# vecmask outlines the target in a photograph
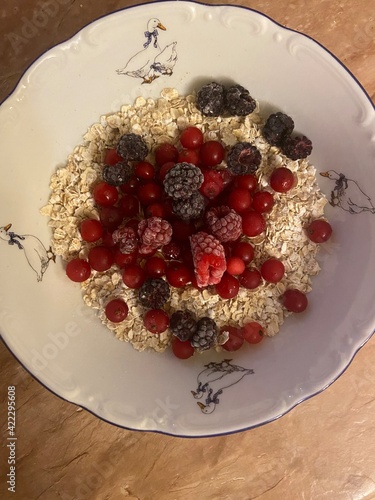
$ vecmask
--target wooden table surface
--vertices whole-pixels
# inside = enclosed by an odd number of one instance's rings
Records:
[[[278,420],[264,426],[241,433],[222,437],[198,439],[183,439],[158,434],[127,431],[103,422],[88,412],[53,395],[24,370],[4,345],[0,342],[1,383],[1,418],[2,444],[0,462],[0,498],[63,500],[81,499],[142,500],[213,499],[267,500],[274,499],[311,499],[338,500],[375,498],[375,338],[371,339],[359,352],[344,374],[324,392],[300,405]],[[231,3],[253,8],[266,14],[281,24],[309,35],[329,49],[350,69],[374,101],[375,95],[375,0],[281,0],[277,1],[245,0]],[[0,9],[0,102],[9,94],[28,65],[50,47],[68,38],[89,22],[103,15],[134,3],[124,0],[3,0]],[[17,387],[17,426],[16,493],[7,492],[8,453],[5,429],[7,388],[10,384]],[[33,31],[30,27],[42,10],[48,13],[48,20]]]

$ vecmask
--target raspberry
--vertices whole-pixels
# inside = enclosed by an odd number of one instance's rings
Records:
[[[212,82],[201,87],[197,94],[196,105],[199,111],[204,115],[213,117],[222,114],[224,107],[224,97],[225,91],[224,86],[216,82]]]
[[[226,269],[225,250],[219,241],[211,235],[204,232],[198,232],[190,237],[190,240],[197,283],[198,287],[204,287],[216,284],[220,281]]]
[[[197,326],[197,330],[193,335],[191,339],[191,344],[196,350],[202,351],[207,350],[213,347],[217,344],[218,336],[218,329],[216,323],[212,319],[207,317],[203,317],[198,321]]]
[[[173,210],[174,214],[181,218],[182,220],[186,221],[193,220],[199,218],[202,214],[204,210],[205,206],[204,198],[199,191],[195,191],[189,198],[185,199],[174,200],[173,205]]]
[[[203,182],[199,190],[201,194],[202,194],[210,200],[216,197],[222,192],[224,188],[224,184],[223,177],[220,172],[212,169],[204,171],[203,175],[204,177]]]
[[[225,95],[225,99],[224,103],[226,111],[230,114],[236,116],[245,116],[253,112],[256,106],[256,102],[251,96],[248,90],[240,85],[233,85],[227,89]]]
[[[112,239],[115,244],[119,243],[119,248],[122,254],[129,254],[135,251],[138,245],[138,238],[136,232],[133,228],[129,227],[121,226],[112,233]]]
[[[122,162],[116,164],[112,166],[108,165],[103,168],[102,176],[104,181],[109,184],[115,186],[119,186],[126,183],[131,177],[133,172],[132,167],[126,163]]]
[[[281,112],[277,112],[269,116],[264,126],[263,130],[263,134],[266,140],[272,145],[280,145],[286,137],[290,136],[294,128],[294,123],[291,117]]]
[[[179,199],[187,199],[200,187],[203,181],[203,174],[199,168],[190,163],[183,162],[181,163],[177,163],[166,175],[163,182],[164,188],[167,194],[176,200]]]
[[[171,241],[172,232],[172,228],[169,222],[158,217],[153,217],[141,220],[138,225],[138,234],[141,242],[141,246],[138,253],[147,254],[167,244]]]
[[[290,137],[286,138],[282,144],[282,150],[284,154],[288,157],[293,160],[301,159],[305,158],[311,154],[312,150],[312,142],[305,136],[298,137]]]
[[[168,283],[162,279],[157,278],[155,279],[149,279],[144,282],[140,288],[138,293],[138,297],[141,304],[145,307],[152,309],[159,309],[169,300],[170,294],[170,289]]]
[[[260,164],[261,160],[261,154],[258,149],[254,146],[247,142],[240,142],[231,147],[228,153],[227,158],[227,163],[228,167],[234,175],[239,175],[252,174],[256,171]]]
[[[206,213],[206,221],[212,233],[219,241],[223,242],[234,241],[238,239],[242,232],[242,217],[232,209],[226,206],[214,207]]]
[[[172,314],[170,321],[170,329],[173,335],[183,342],[189,340],[197,330],[197,323],[194,316],[191,312],[187,310],[183,311],[179,310]]]
[[[148,148],[146,143],[142,137],[136,134],[132,133],[128,133],[121,136],[119,140],[117,145],[116,152],[123,158],[128,161],[143,161],[146,157],[148,153]]]

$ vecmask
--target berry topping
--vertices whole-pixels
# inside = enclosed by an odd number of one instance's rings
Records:
[[[307,308],[308,304],[308,299],[304,293],[297,289],[289,289],[284,292],[281,298],[283,306],[290,312],[299,313],[303,312]]]
[[[303,159],[310,155],[312,151],[312,142],[305,136],[299,136],[297,137],[289,137],[284,140],[282,144],[282,150],[285,155],[289,158],[293,160]]]
[[[224,108],[224,97],[225,91],[224,86],[216,82],[212,82],[201,87],[197,94],[196,105],[199,111],[204,115],[213,117],[218,116],[223,112]]]
[[[152,333],[159,334],[163,333],[167,329],[169,325],[169,318],[167,314],[163,310],[159,309],[151,309],[145,314],[144,319],[144,325],[146,329]]]
[[[117,298],[109,301],[105,307],[105,313],[108,320],[112,322],[117,323],[124,321],[128,315],[128,307],[124,300],[120,299],[121,298]]]
[[[136,134],[132,133],[128,133],[121,136],[118,142],[116,152],[123,158],[128,161],[143,161],[146,157],[148,153],[148,148],[146,143],[142,137]]]
[[[233,326],[228,325],[221,328],[221,334],[227,333],[228,337],[227,341],[221,346],[226,350],[229,351],[235,351],[241,348],[244,342],[241,329]]]
[[[195,191],[190,197],[186,199],[182,199],[174,200],[173,205],[173,213],[185,221],[193,220],[199,218],[203,214],[205,206],[204,198],[199,191]]]
[[[239,287],[239,281],[233,276],[226,272],[223,276],[221,280],[216,286],[216,290],[220,297],[224,299],[230,299],[238,295]]]
[[[332,227],[328,222],[323,219],[315,219],[310,223],[306,229],[307,234],[310,240],[315,243],[323,243],[327,241],[331,237],[332,233]]]
[[[256,102],[251,96],[248,90],[240,85],[233,85],[227,89],[225,95],[225,99],[224,103],[226,111],[231,115],[244,116],[249,114],[253,112],[256,107]]]
[[[275,191],[280,193],[284,193],[290,190],[294,185],[296,180],[293,173],[289,168],[285,167],[279,167],[274,169],[270,177],[270,185]]]
[[[223,161],[225,154],[225,150],[223,145],[219,141],[213,140],[209,140],[204,143],[201,147],[199,152],[199,156],[202,166],[209,168],[218,165]]]
[[[82,221],[79,229],[83,240],[87,242],[94,242],[100,239],[103,235],[103,227],[101,222],[95,219],[86,219]]]
[[[196,349],[200,351],[208,350],[217,344],[218,334],[218,329],[215,321],[207,317],[203,317],[198,321],[197,326],[197,330],[193,335],[191,339],[191,345]]]
[[[91,269],[90,265],[86,260],[79,258],[75,258],[68,262],[66,266],[66,274],[71,281],[77,282],[81,282],[86,281],[90,277],[91,273]]]
[[[193,314],[187,310],[183,311],[179,310],[172,314],[170,321],[170,327],[172,334],[178,338],[182,342],[189,340],[197,330],[197,323]]]
[[[115,244],[119,244],[119,248],[122,253],[127,254],[131,253],[135,251],[138,245],[138,237],[136,231],[131,227],[121,226],[112,233],[112,237]]]
[[[138,296],[140,303],[145,307],[153,309],[159,309],[169,300],[170,294],[170,289],[168,283],[160,278],[155,279],[149,279],[145,281],[139,289]]]
[[[261,162],[261,154],[258,149],[254,146],[247,142],[240,142],[231,147],[228,153],[227,158],[227,163],[228,167],[234,175],[238,175],[253,174],[258,168]]]
[[[103,180],[107,183],[114,186],[119,186],[126,183],[131,177],[133,172],[132,167],[126,163],[121,162],[115,165],[111,166],[110,165],[104,166],[102,174]]]
[[[195,352],[194,348],[189,341],[182,342],[176,337],[175,336],[172,340],[171,348],[172,346],[172,351],[177,358],[182,359],[187,359],[193,356],[194,352]]]
[[[196,149],[200,148],[204,141],[204,137],[202,131],[198,128],[194,126],[190,126],[183,130],[180,136],[180,142],[183,147],[189,149]]]
[[[224,188],[224,183],[222,174],[218,171],[211,169],[204,171],[203,176],[204,174],[204,179],[202,184],[200,188],[200,193],[204,195],[207,198],[211,200],[218,196]]]
[[[260,324],[257,322],[253,321],[243,325],[242,332],[244,340],[251,344],[256,344],[262,341],[266,333],[264,327]]]
[[[198,287],[204,287],[219,283],[226,269],[226,265],[224,248],[218,240],[211,235],[204,232],[198,232],[190,237],[191,246],[196,278]]]
[[[200,187],[203,181],[203,175],[200,169],[192,164],[183,162],[184,163],[177,163],[166,175],[163,182],[164,188],[167,194],[176,200],[179,199],[187,199]]]
[[[264,126],[263,130],[263,134],[266,139],[271,145],[275,145],[277,146],[281,144],[285,138],[289,136],[292,132],[294,128],[294,123],[291,117],[281,112],[277,112],[269,116]]]
[[[139,250],[140,254],[147,254],[167,244],[171,241],[172,232],[172,228],[169,222],[158,217],[150,217],[152,218],[140,220],[138,227],[138,234],[141,242],[141,246]]]
[[[242,218],[232,209],[226,206],[214,207],[206,213],[206,221],[212,233],[219,241],[223,242],[234,241],[238,239],[242,232]]]

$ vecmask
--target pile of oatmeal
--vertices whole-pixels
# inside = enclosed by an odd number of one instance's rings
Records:
[[[288,167],[296,175],[298,182],[290,191],[282,194],[274,193],[275,205],[271,213],[265,215],[267,226],[265,233],[257,237],[248,239],[255,248],[255,257],[252,265],[258,267],[267,258],[273,257],[281,259],[285,267],[285,275],[278,284],[264,283],[253,291],[241,287],[236,298],[224,300],[208,288],[200,291],[191,286],[181,289],[171,287],[171,297],[164,309],[171,314],[176,310],[188,309],[199,317],[207,316],[215,320],[218,327],[230,324],[240,326],[249,321],[257,321],[265,327],[267,335],[275,336],[288,313],[282,306],[279,298],[287,288],[297,288],[305,293],[311,291],[311,277],[317,274],[320,270],[316,257],[319,246],[311,242],[301,228],[314,219],[322,217],[327,200],[318,187],[315,168],[306,160],[293,161],[284,156],[277,147],[269,145],[262,135],[263,120],[259,112],[259,103],[253,113],[244,117],[222,117],[214,118],[203,116],[195,106],[195,95],[182,96],[174,89],[164,89],[158,99],[137,98],[134,104],[123,106],[119,112],[101,117],[100,122],[91,126],[83,138],[83,143],[75,148],[64,167],[58,169],[51,179],[50,187],[52,191],[48,204],[41,209],[41,213],[49,217],[49,225],[52,229],[52,250],[66,262],[75,257],[86,258],[90,245],[81,239],[78,228],[83,219],[100,217],[91,194],[92,187],[100,179],[106,149],[115,147],[121,135],[130,133],[142,135],[151,153],[145,160],[153,162],[152,152],[158,144],[168,142],[175,145],[182,130],[191,125],[199,127],[204,134],[205,140],[218,140],[228,147],[240,141],[250,142],[258,148],[262,155],[262,162],[256,174],[260,189],[269,189],[268,177],[273,169],[280,166]],[[85,303],[98,311],[99,318],[120,340],[129,342],[139,351],[149,348],[162,352],[170,345],[171,335],[168,330],[160,335],[151,334],[143,326],[143,316],[146,309],[138,303],[138,291],[127,288],[123,283],[121,270],[114,266],[110,270],[103,272],[92,271],[91,277],[81,285]],[[120,296],[129,306],[129,316],[120,324],[111,323],[105,316],[104,307],[109,300]]]

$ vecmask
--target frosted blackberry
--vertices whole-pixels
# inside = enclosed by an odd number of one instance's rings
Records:
[[[201,351],[207,350],[213,347],[217,344],[218,336],[218,329],[216,323],[212,319],[207,317],[203,317],[198,321],[197,326],[197,330],[193,335],[190,342],[193,347],[198,350]]]
[[[259,166],[261,161],[261,154],[258,149],[254,146],[247,142],[240,142],[231,147],[228,153],[227,158],[227,165],[231,172],[236,175],[242,175],[251,174],[255,173]]]
[[[201,87],[197,94],[196,105],[198,109],[203,115],[208,116],[214,117],[218,116],[223,113],[224,107],[224,99],[225,91],[224,86],[216,82],[212,82]]]
[[[293,160],[303,159],[310,155],[312,151],[312,142],[305,136],[298,137],[289,137],[285,139],[281,146],[283,153],[289,158]]]
[[[253,112],[256,107],[256,102],[251,96],[248,90],[240,85],[234,85],[227,89],[225,95],[225,99],[224,103],[226,111],[231,115],[240,116],[245,116]]]
[[[123,158],[128,161],[143,161],[146,157],[148,153],[148,148],[146,143],[142,137],[136,134],[132,133],[128,133],[121,136],[119,140],[117,145],[116,152]]]
[[[197,329],[197,323],[194,316],[191,312],[187,310],[183,311],[179,310],[172,314],[169,327],[173,335],[183,342],[189,340],[193,336]]]
[[[169,299],[170,295],[170,289],[168,283],[162,279],[147,279],[144,283],[140,288],[138,293],[138,297],[141,304],[145,307],[151,309],[158,309],[162,308]]]
[[[132,175],[133,170],[131,166],[126,163],[118,163],[112,166],[108,165],[103,168],[102,175],[104,181],[111,185],[115,186],[119,186],[125,183],[129,180]]]
[[[200,187],[203,182],[203,174],[199,168],[190,163],[183,162],[181,163],[177,163],[166,175],[163,182],[165,192],[174,199],[177,200],[181,199],[185,200],[192,196],[193,193]]]
[[[204,197],[198,192],[200,191],[195,191],[188,199],[174,200],[172,208],[174,214],[186,221],[191,220],[197,219],[203,214],[205,206]]]
[[[287,137],[291,134],[294,128],[294,122],[291,117],[281,112],[277,112],[269,116],[264,126],[263,130],[263,134],[266,140],[272,145],[279,146],[283,141]]]

